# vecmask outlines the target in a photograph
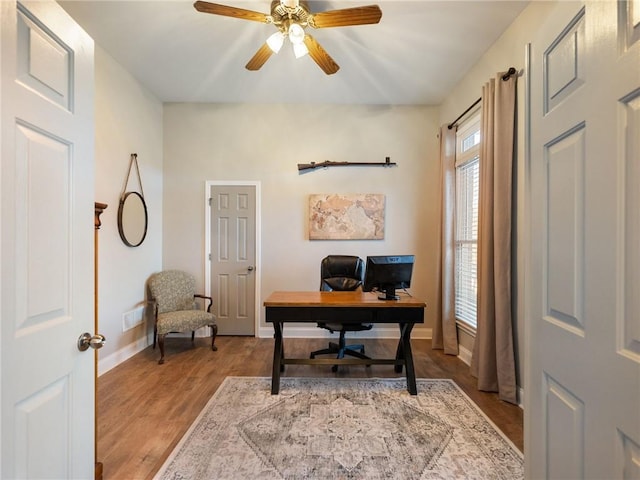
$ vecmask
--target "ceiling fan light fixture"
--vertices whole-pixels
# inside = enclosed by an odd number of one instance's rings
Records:
[[[266,42],[270,49],[275,53],[279,52],[284,42],[284,34],[279,31],[274,33],[267,38]]]
[[[303,43],[293,43],[293,48],[294,54],[296,59],[304,56],[308,54],[309,52],[307,46]]]
[[[382,12],[378,5],[372,5],[314,12],[309,9],[308,3],[317,3],[306,0],[272,0],[269,14],[242,8],[213,3],[203,0],[197,0],[194,4],[194,8],[199,12],[235,18],[273,25],[278,31],[267,39],[245,66],[246,70],[254,71],[260,69],[273,53],[278,53],[287,37],[293,46],[295,57],[299,58],[308,54],[317,65],[328,75],[336,73],[340,68],[319,43],[309,34],[304,33],[307,27],[317,28],[339,27],[378,24],[382,16]]]
[[[288,29],[288,33],[289,39],[294,45],[299,44],[303,44],[304,40],[305,34],[303,27],[296,23],[291,23]]]

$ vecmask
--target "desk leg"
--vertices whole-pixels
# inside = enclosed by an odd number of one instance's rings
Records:
[[[401,337],[402,351],[405,363],[407,383],[407,389],[411,395],[417,395],[417,388],[410,340],[410,335],[413,327],[413,323],[406,323],[401,328]]]
[[[403,342],[404,328],[405,324],[399,324],[400,330],[400,337],[398,341],[397,349],[395,359],[398,360],[404,360]],[[402,373],[403,365],[395,365],[393,370],[397,373]]]
[[[274,349],[272,373],[272,381],[271,394],[274,395],[279,393],[280,379],[280,374],[283,369],[284,365],[281,360],[284,358],[282,323],[280,322],[274,322]]]

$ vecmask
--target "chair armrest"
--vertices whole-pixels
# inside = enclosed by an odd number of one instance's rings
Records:
[[[153,314],[156,319],[157,319],[158,309],[158,304],[156,300],[155,299],[151,299],[147,301],[147,302],[150,307],[153,308]]]
[[[195,293],[194,298],[199,298],[209,300],[208,305],[206,309],[209,313],[212,305],[212,297],[198,294],[196,294]]]

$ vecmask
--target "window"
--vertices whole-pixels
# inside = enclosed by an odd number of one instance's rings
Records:
[[[480,113],[476,114],[459,127],[456,137],[456,207],[455,244],[455,303],[456,319],[475,329],[477,325],[477,256],[478,220],[479,164],[480,136]]]

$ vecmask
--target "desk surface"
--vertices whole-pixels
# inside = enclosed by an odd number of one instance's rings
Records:
[[[340,364],[344,363],[369,365],[374,364],[394,364],[396,373],[401,373],[402,366],[406,366],[407,389],[414,396],[417,391],[410,340],[411,331],[415,324],[424,322],[425,303],[407,295],[401,296],[399,300],[379,300],[376,293],[357,291],[346,292],[342,291],[301,291],[295,292],[281,291],[272,293],[264,302],[267,322],[274,324],[274,356],[272,374],[272,394],[279,393],[280,376],[285,364]],[[283,343],[283,329],[286,322],[301,322],[337,322],[342,324],[357,323],[397,323],[401,331],[395,359],[372,359],[367,357],[352,359],[297,359],[285,358]]]
[[[299,307],[303,306],[318,307],[360,307],[375,308],[412,307],[425,308],[426,304],[421,301],[407,295],[400,295],[400,300],[378,300],[377,293],[357,291],[300,291],[296,292],[286,291],[275,291],[264,302],[264,307]]]

